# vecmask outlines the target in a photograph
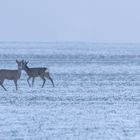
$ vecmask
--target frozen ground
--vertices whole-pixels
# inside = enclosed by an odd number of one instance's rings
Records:
[[[9,90],[6,92],[0,87],[0,140],[18,140],[22,139],[33,140],[107,140],[140,140],[140,44],[109,44],[63,43],[21,43],[23,44],[15,43],[0,43],[0,68],[4,68],[15,69],[16,67],[15,59],[25,59],[30,61],[29,66],[47,66],[49,69],[54,80],[56,86],[54,89],[48,80],[43,90],[41,87],[42,81],[38,77],[35,82],[35,86],[33,88],[29,88],[26,81],[27,77],[25,72],[22,73],[22,77],[19,81],[19,89],[17,92],[12,81],[5,81],[4,85]]]

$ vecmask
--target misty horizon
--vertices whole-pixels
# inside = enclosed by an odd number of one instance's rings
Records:
[[[12,1],[8,0],[0,2],[0,16],[1,20],[0,25],[0,41],[9,42],[35,42],[33,41],[40,42],[84,42],[107,43],[140,43],[140,27],[139,29],[140,22],[139,15],[140,11],[139,6],[140,2],[137,0],[132,1],[128,0],[121,1],[121,0],[116,1],[106,0],[107,1],[99,0],[86,0],[88,1],[82,0],[73,1],[75,0],[68,1],[62,0],[58,1],[54,0],[50,1],[51,0],[32,1],[34,0],[27,1],[27,0],[22,1],[14,0]]]

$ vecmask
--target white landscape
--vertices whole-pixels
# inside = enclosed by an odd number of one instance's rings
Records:
[[[48,79],[43,89],[41,86],[43,81],[39,78],[35,79],[34,87],[29,87],[27,83],[27,74],[23,71],[20,79],[18,82],[19,91],[16,91],[13,81],[5,81],[4,84],[8,91],[5,91],[0,87],[0,140],[9,140],[14,139],[18,140],[23,139],[40,140],[66,140],[64,139],[74,140],[139,140],[140,136],[140,51],[139,44],[105,44],[83,43],[5,43],[1,43],[0,46],[0,68],[17,69],[16,59],[22,60],[23,59],[29,61],[29,67],[37,67],[42,66],[48,67],[55,84],[54,88]]]
[[[0,3],[0,140],[140,140],[140,0],[48,0],[1,0]],[[32,82],[30,78],[30,84],[27,81],[28,78],[37,76],[41,76],[35,78],[34,87],[28,87]],[[52,81],[47,79],[48,71],[54,82],[55,88]],[[18,91],[16,84],[18,78]],[[7,78],[13,80],[3,80]]]

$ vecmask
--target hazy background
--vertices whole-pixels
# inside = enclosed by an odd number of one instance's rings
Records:
[[[140,0],[0,0],[0,41],[61,41],[72,41],[109,42],[118,42],[122,43],[127,42],[132,43],[136,43],[140,42],[140,7]]]

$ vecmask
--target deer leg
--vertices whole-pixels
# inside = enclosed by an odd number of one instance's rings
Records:
[[[33,77],[32,82],[32,87],[33,87],[35,79],[35,77]]]
[[[29,86],[30,88],[31,86],[29,81],[31,77],[28,77],[27,81]]]
[[[3,85],[4,80],[1,80],[0,83],[1,86],[6,92],[7,90]]]
[[[51,82],[53,86],[54,88],[55,86],[53,80],[50,76],[49,73],[45,73],[47,74],[45,75]]]
[[[18,90],[17,84],[17,80],[14,80],[15,86],[16,86],[16,90]]]
[[[8,90],[2,85],[4,84],[0,84],[2,88],[6,91]]]
[[[42,89],[44,87],[46,80],[42,75],[41,78],[43,80]]]

